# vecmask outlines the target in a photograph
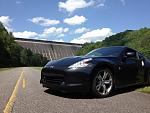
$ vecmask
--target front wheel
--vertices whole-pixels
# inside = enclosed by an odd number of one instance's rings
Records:
[[[95,75],[92,83],[92,90],[95,95],[99,97],[105,97],[109,96],[113,89],[113,84],[114,86],[113,81],[113,75],[111,71],[109,70],[111,69],[105,68],[103,69],[98,69],[98,70]]]

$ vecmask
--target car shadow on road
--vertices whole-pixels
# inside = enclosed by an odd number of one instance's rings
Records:
[[[98,99],[99,97],[94,96],[92,93],[88,92],[81,92],[83,93],[79,92],[81,93],[77,92],[71,92],[73,93],[69,92],[65,92],[59,91],[48,89],[47,88],[44,92],[48,94],[49,94],[61,97],[72,99]],[[123,94],[127,93],[132,92],[139,88],[146,87],[142,85],[138,86],[140,85],[136,86],[135,86],[123,88],[115,90],[112,94],[108,97],[107,98],[115,96],[122,94]]]
[[[91,99],[95,97],[89,93],[85,92],[69,92],[59,91],[48,89],[44,91],[46,93],[57,96],[71,99]]]

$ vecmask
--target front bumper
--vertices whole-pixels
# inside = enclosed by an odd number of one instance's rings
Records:
[[[59,68],[55,69],[43,68],[41,72],[41,78],[40,82],[43,86],[44,87],[50,88],[51,89],[64,91],[73,92],[83,92],[88,91],[90,90],[91,82],[90,77],[91,72],[91,68],[82,68],[74,70],[70,69],[63,69]]]

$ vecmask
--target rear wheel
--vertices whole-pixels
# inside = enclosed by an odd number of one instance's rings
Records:
[[[95,95],[99,97],[105,97],[109,96],[113,89],[113,75],[111,71],[109,70],[111,69],[105,68],[103,69],[98,69],[98,71],[96,73],[92,83],[92,90]]]

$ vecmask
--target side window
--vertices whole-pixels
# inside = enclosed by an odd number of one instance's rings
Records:
[[[140,53],[138,53],[138,55],[139,59],[143,59],[145,57]]]

